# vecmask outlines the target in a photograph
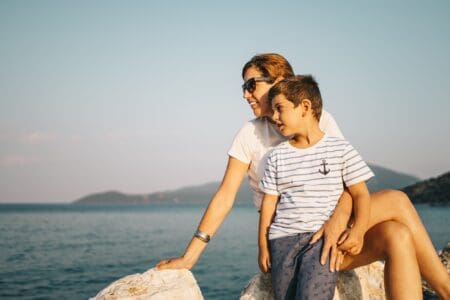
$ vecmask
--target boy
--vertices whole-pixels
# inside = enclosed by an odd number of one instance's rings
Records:
[[[327,265],[320,265],[320,251],[324,241],[313,244],[309,243],[313,233],[319,229],[331,215],[343,190],[345,182],[354,202],[355,223],[346,234],[345,241],[339,247],[351,254],[357,254],[361,251],[370,213],[369,194],[365,182],[374,175],[351,145],[345,139],[328,136],[321,131],[318,125],[322,109],[322,101],[318,85],[312,76],[296,76],[277,83],[269,92],[269,98],[274,112],[273,119],[282,134],[291,138],[275,147],[268,157],[265,172],[260,184],[261,190],[265,193],[261,208],[259,230],[259,264],[262,271],[266,272],[271,269],[273,287],[276,299],[332,299],[336,285],[337,273],[329,272]]]

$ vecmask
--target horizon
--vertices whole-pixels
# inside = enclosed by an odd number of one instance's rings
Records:
[[[324,108],[333,115],[342,132],[367,162],[422,179],[436,177],[450,170],[449,154],[450,104],[447,88],[450,84],[450,22],[448,1],[435,1],[431,4],[415,1],[361,3],[357,1],[308,3],[287,1],[282,4],[256,1],[219,3],[139,2],[100,1],[76,3],[45,0],[37,2],[0,1],[0,37],[3,42],[0,48],[0,194],[0,203],[63,203],[100,191],[116,190],[131,194],[143,194],[218,181],[222,178],[231,141],[241,126],[253,116],[241,93],[241,68],[255,53],[278,52],[289,60],[297,74],[312,74],[318,81],[324,101]]]
[[[172,189],[160,190],[153,191],[145,193],[128,193],[124,191],[116,190],[95,191],[82,196],[76,199],[69,200],[62,202],[4,202],[0,202],[0,204],[74,204],[78,201],[84,198],[97,195],[101,195],[107,193],[119,193],[128,196],[145,196],[158,193],[168,193],[173,192],[187,188],[200,187],[212,184],[220,184],[220,181],[208,181],[210,182],[197,183],[189,185],[174,187]],[[408,185],[408,186],[413,185],[417,183],[436,178],[449,172],[446,172],[437,176],[424,179],[418,177],[413,175],[404,173],[399,171],[386,168],[382,166],[371,163],[368,163],[369,167],[373,167],[380,168],[399,175],[413,178],[417,180],[417,181],[413,183]],[[244,178],[243,184],[248,183],[247,178]],[[250,200],[247,204],[253,204]],[[405,186],[401,188],[408,187]]]

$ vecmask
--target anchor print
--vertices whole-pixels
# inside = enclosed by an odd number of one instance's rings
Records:
[[[322,175],[327,175],[330,171],[330,169],[326,169],[326,165],[328,165],[328,163],[326,163],[326,160],[322,160],[322,162],[323,170],[319,169],[319,173],[324,174]]]

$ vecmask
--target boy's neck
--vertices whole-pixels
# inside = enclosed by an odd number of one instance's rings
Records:
[[[322,139],[324,135],[324,132],[319,128],[318,123],[317,121],[306,128],[303,129],[297,133],[295,133],[293,137],[289,140],[289,143],[293,146],[297,148],[308,148],[314,145]]]

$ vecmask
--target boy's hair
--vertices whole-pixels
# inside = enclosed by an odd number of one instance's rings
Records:
[[[299,105],[303,99],[307,99],[311,101],[312,107],[312,111],[315,118],[319,121],[322,111],[322,99],[320,91],[318,84],[315,80],[311,75],[297,75],[292,77],[284,79],[273,86],[269,91],[268,95],[270,103],[272,102],[273,98],[280,94],[285,96],[287,100],[293,103],[295,107]]]
[[[245,73],[249,68],[253,67],[262,73],[262,77],[270,77],[274,80],[280,77],[286,78],[294,76],[294,72],[289,62],[281,55],[274,53],[266,53],[253,56],[244,66],[242,70],[242,77],[244,78]]]

